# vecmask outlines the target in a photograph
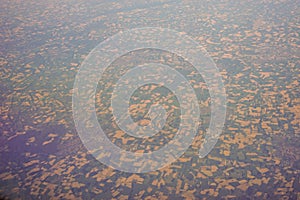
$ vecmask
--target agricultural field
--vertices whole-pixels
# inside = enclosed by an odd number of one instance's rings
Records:
[[[0,196],[4,199],[300,199],[300,15],[299,0],[239,0],[195,0],[107,1],[57,0],[47,1],[25,0],[4,0],[0,6],[0,93]],[[140,49],[123,55],[110,64],[97,86],[94,100],[97,119],[110,141],[123,150],[140,153],[155,151],[170,143],[179,129],[181,111],[179,100],[171,90],[158,84],[146,84],[134,91],[130,99],[128,110],[133,121],[140,126],[147,126],[150,122],[149,109],[154,104],[161,104],[167,114],[165,125],[157,134],[146,138],[135,138],[119,128],[114,118],[111,102],[113,88],[124,74],[135,66],[147,63],[159,63],[170,66],[186,78],[197,95],[201,116],[199,127],[191,145],[176,161],[157,170],[146,173],[131,173],[115,169],[99,162],[82,142],[73,119],[72,100],[74,81],[83,62],[96,45],[122,31],[144,27],[157,27],[175,30],[190,37],[206,50],[218,68],[226,91],[226,113],[224,126],[216,144],[208,155],[201,159],[198,152],[211,121],[211,102],[209,88],[201,75],[196,73],[193,65],[178,55],[157,49]],[[120,159],[120,165],[127,160]],[[188,94],[183,99],[191,98]]]

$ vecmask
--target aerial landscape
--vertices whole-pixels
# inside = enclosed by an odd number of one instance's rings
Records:
[[[300,0],[211,0],[153,0],[149,1],[67,0],[63,1],[5,0],[0,4],[0,78],[0,199],[300,199],[300,5]],[[211,121],[213,122],[211,89],[192,64],[179,55],[163,50],[146,48],[129,52],[119,57],[110,64],[97,84],[94,100],[96,117],[108,139],[117,147],[129,152],[146,153],[159,150],[174,139],[182,119],[181,99],[177,97],[171,89],[158,84],[145,84],[134,91],[129,99],[128,112],[133,121],[140,126],[146,126],[151,123],[151,106],[159,104],[166,110],[165,124],[158,133],[149,137],[136,138],[118,126],[112,106],[113,90],[123,75],[135,67],[155,63],[166,65],[182,74],[196,94],[201,115],[198,129],[194,124],[189,125],[197,131],[191,144],[179,158],[159,169],[143,173],[135,173],[119,170],[98,161],[104,157],[111,159],[109,154],[97,150],[97,157],[85,144],[74,119],[74,83],[77,75],[92,51],[97,45],[121,32],[143,27],[156,27],[173,30],[188,36],[206,50],[218,69],[226,92],[226,112],[224,125],[216,143],[208,155],[199,158],[199,151]],[[192,99],[192,94],[181,98],[187,101]],[[128,162],[120,157],[118,165]],[[145,79],[142,74],[137,79]]]

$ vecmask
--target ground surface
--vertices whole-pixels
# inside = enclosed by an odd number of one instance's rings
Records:
[[[155,0],[147,2],[129,1],[111,3],[110,1],[35,1],[25,1],[13,0],[0,3],[0,40],[0,74],[1,78],[0,91],[0,194],[10,199],[53,199],[57,198],[74,199],[82,198],[87,199],[180,199],[184,197],[188,199],[295,199],[300,198],[300,63],[300,34],[299,0],[257,1],[253,0],[179,1]],[[163,169],[145,174],[132,174],[118,171],[101,164],[89,154],[79,138],[75,128],[72,116],[72,90],[75,77],[81,63],[87,55],[98,43],[122,30],[147,26],[153,26],[173,29],[188,34],[206,49],[214,60],[222,75],[227,95],[227,114],[224,130],[216,146],[207,157],[200,159],[198,155],[199,146],[209,122],[209,101],[207,87],[200,76],[193,76],[189,64],[167,53],[140,51],[123,56],[113,64],[121,69],[142,61],[129,59],[137,57],[152,60],[159,60],[181,70],[189,79],[194,88],[200,92],[203,120],[193,144],[180,159]],[[99,122],[103,124],[110,139],[117,145],[127,150],[136,151],[147,151],[155,149],[171,140],[176,129],[176,115],[168,117],[169,124],[158,137],[147,140],[134,140],[112,125],[108,101],[103,91],[103,86],[111,87],[119,75],[116,71],[107,79],[99,83],[96,98],[96,108]],[[168,99],[164,105],[170,113],[179,112],[177,99],[169,91],[154,85],[141,87],[133,96],[130,109],[133,118],[141,124],[147,124],[147,110],[151,102],[145,101],[151,94],[158,99],[162,95],[166,95]],[[100,110],[107,105],[106,111]]]

